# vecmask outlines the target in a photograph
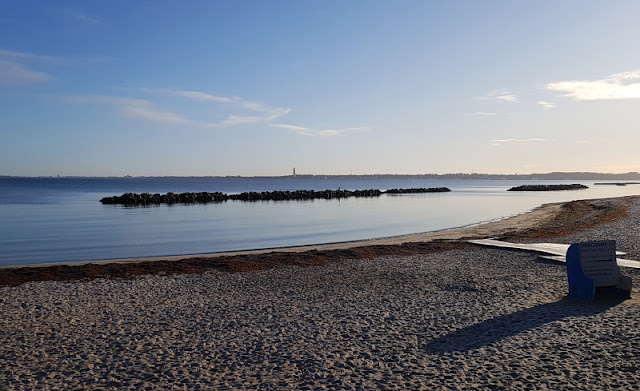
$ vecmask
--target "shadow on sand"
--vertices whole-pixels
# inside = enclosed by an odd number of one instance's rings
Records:
[[[432,340],[426,341],[423,347],[428,353],[461,352],[477,349],[502,340],[520,333],[549,323],[571,317],[591,316],[605,311],[623,302],[624,299],[611,294],[605,294],[593,301],[570,297],[566,297],[559,301],[540,305],[513,313],[485,320],[481,322],[455,331]]]

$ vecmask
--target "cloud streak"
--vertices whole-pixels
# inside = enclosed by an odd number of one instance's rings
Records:
[[[178,114],[168,111],[157,110],[150,104],[143,105],[122,105],[121,108],[123,115],[127,117],[148,120],[158,122],[174,124],[193,125],[198,125],[197,122],[186,118]]]
[[[0,49],[0,84],[11,85],[21,85],[47,81],[53,78],[49,74],[32,69],[26,64],[35,62],[42,63],[57,63],[62,61],[61,59],[54,57],[41,55],[30,53],[13,51]]]
[[[540,101],[537,103],[542,109],[546,110],[554,108],[558,107],[557,106],[555,103],[544,101]]]
[[[509,91],[505,89],[498,89],[487,92],[484,96],[476,97],[472,98],[477,101],[492,101],[497,102],[516,103],[518,100],[517,96],[513,94]]]
[[[290,113],[292,109],[283,107],[271,107],[259,103],[248,101],[238,97],[226,97],[213,95],[198,91],[165,90],[153,89],[137,89],[143,92],[185,98],[190,100],[229,105],[233,108],[245,112],[241,114],[228,114],[224,120],[214,122],[189,118],[179,113],[159,108],[152,100],[123,97],[113,97],[101,95],[95,95],[64,97],[66,101],[77,103],[95,103],[116,106],[123,117],[172,124],[176,124],[202,128],[222,128],[238,126],[249,124],[268,123],[270,127],[285,129],[306,136],[329,137],[338,136],[351,133],[362,133],[370,131],[368,127],[355,127],[349,128],[316,130],[306,127],[283,124],[274,124],[270,122]]]
[[[284,124],[271,124],[270,126],[275,128],[279,128],[289,130],[301,135],[315,137],[333,137],[338,136],[349,133],[365,133],[371,130],[367,127],[356,127],[352,128],[336,129],[316,130],[304,127],[292,125]]]
[[[553,139],[536,138],[520,139],[515,139],[512,138],[508,139],[497,139],[491,140],[491,145],[497,146],[506,144],[515,143],[540,143],[553,142],[557,140]]]
[[[181,97],[186,98],[197,101],[228,103],[234,101],[234,99],[240,99],[237,98],[217,96],[198,91],[186,91],[176,90],[160,89],[140,88],[137,90],[144,92],[154,94],[173,96]]]
[[[147,120],[157,122],[173,124],[192,125],[206,125],[187,118],[179,114],[169,111],[157,109],[151,101],[140,99],[131,98],[113,97],[98,95],[83,96],[66,97],[65,100],[76,103],[94,103],[107,104],[115,106],[119,109],[123,117]]]
[[[32,61],[53,63],[54,62],[62,62],[63,60],[57,57],[42,55],[32,53],[15,51],[0,49],[0,58],[17,61]]]
[[[50,75],[45,73],[29,69],[19,63],[1,60],[0,61],[0,84],[23,84],[46,81],[51,79]]]
[[[576,100],[609,100],[632,99],[640,98],[640,70],[633,70],[631,71],[618,73],[610,75],[602,79],[594,80],[572,80],[548,83],[544,86],[547,90],[564,93],[560,97],[565,97],[572,98]]]
[[[99,21],[95,18],[83,13],[71,10],[59,10],[58,12],[62,15],[72,18],[87,25],[95,25],[99,23]]]
[[[465,116],[493,116],[497,115],[497,113],[491,112],[473,112],[471,113],[467,113],[463,115]]]
[[[179,97],[202,102],[206,102],[228,104],[236,108],[253,113],[259,113],[260,115],[251,115],[229,114],[225,120],[219,122],[206,124],[207,127],[224,127],[263,122],[269,122],[289,113],[292,109],[284,107],[271,107],[255,102],[245,100],[239,97],[230,97],[214,95],[199,91],[185,90],[151,89],[144,88],[138,90],[148,93]]]

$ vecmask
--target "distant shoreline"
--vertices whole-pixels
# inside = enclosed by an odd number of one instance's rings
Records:
[[[272,179],[278,178],[283,179],[459,179],[482,180],[566,180],[570,179],[577,180],[640,180],[640,172],[616,173],[576,172],[552,172],[550,173],[518,174],[495,174],[473,173],[453,173],[437,174],[433,173],[417,174],[308,174],[261,176],[243,176],[239,175],[183,176],[179,175],[159,176],[146,175],[134,176],[127,175],[121,176],[86,176],[50,175],[32,176],[10,175],[0,175],[0,179],[9,178],[42,178],[65,179],[79,178],[86,179],[94,178],[98,179],[121,178],[125,179],[156,178],[222,178],[255,179],[259,178]]]

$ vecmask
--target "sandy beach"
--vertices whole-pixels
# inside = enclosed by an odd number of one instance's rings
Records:
[[[608,297],[590,301],[568,298],[565,265],[541,260],[534,254],[472,246],[463,239],[497,236],[506,240],[568,243],[587,240],[615,239],[627,258],[640,260],[640,196],[546,205],[530,213],[476,227],[373,241],[301,248],[156,260],[132,260],[84,265],[1,269],[0,297],[0,390],[83,389],[325,390],[340,389],[553,390],[640,389],[637,359],[640,355],[640,270],[623,268],[621,272],[633,278],[632,300],[621,301]]]

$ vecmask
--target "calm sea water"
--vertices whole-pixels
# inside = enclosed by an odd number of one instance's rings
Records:
[[[618,186],[592,186],[594,181],[415,180],[401,179],[240,178],[0,178],[0,265],[11,265],[189,254],[348,241],[434,231],[488,221],[528,211],[544,203],[639,194],[640,185]],[[349,189],[380,189],[449,186],[450,193],[387,195],[376,198],[275,202],[271,201],[257,202],[228,201],[220,204],[131,207],[100,204],[100,198],[130,192],[150,192],[155,193],[200,191],[234,193],[248,191]],[[581,183],[591,187],[587,190],[556,192],[506,192],[509,187],[525,184],[550,184],[555,183]]]

